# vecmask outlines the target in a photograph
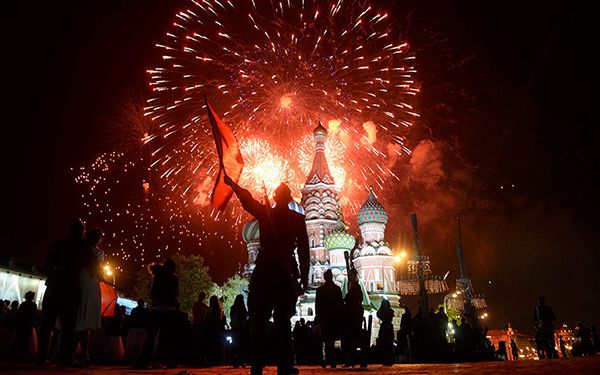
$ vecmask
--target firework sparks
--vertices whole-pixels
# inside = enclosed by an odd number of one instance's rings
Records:
[[[203,106],[205,93],[238,137],[246,164],[240,181],[258,196],[263,195],[263,183],[269,194],[282,182],[288,182],[296,198],[311,167],[314,150],[312,131],[319,119],[329,128],[326,154],[333,177],[341,190],[343,202],[359,204],[355,194],[368,185],[383,186],[387,178],[396,176],[392,171],[396,159],[411,152],[404,144],[404,136],[418,115],[411,104],[419,90],[414,83],[414,61],[407,44],[399,38],[397,26],[385,11],[362,1],[340,0],[329,3],[313,0],[262,1],[241,0],[237,1],[191,1],[188,8],[176,14],[173,24],[157,47],[164,55],[159,65],[148,71],[153,94],[141,109],[136,103],[123,117],[115,152],[104,154],[89,167],[80,169],[75,182],[84,187],[83,201],[89,215],[109,233],[112,255],[133,262],[148,262],[166,252],[179,251],[186,247],[210,247],[212,242],[221,240],[215,247],[237,246],[237,236],[227,236],[216,229],[216,222],[225,222],[237,232],[244,213],[234,201],[223,214],[210,211],[210,194],[218,166],[212,137]],[[125,201],[114,199],[118,191],[130,186],[136,189],[118,193],[131,198]]]
[[[418,115],[410,104],[415,94],[413,56],[408,53],[408,45],[399,39],[397,29],[386,12],[363,2],[339,0],[328,5],[320,1],[294,0],[275,2],[249,1],[230,2],[191,2],[189,8],[178,13],[164,41],[156,45],[164,52],[162,65],[148,71],[154,96],[148,101],[145,114],[155,122],[158,130],[150,135],[155,167],[160,170],[165,183],[180,192],[193,192],[208,176],[214,176],[216,161],[201,102],[206,93],[224,113],[223,117],[241,139],[261,139],[268,143],[270,154],[260,153],[265,162],[255,161],[245,176],[257,193],[259,179],[270,185],[274,179],[302,182],[312,153],[289,146],[303,143],[319,118],[330,123],[331,136],[338,144],[328,147],[336,152],[343,149],[337,161],[330,160],[339,187],[346,186],[344,195],[353,196],[353,190],[362,185],[382,185],[391,172],[385,160],[398,155],[389,155],[390,148],[396,153],[410,153],[404,145],[404,133]],[[351,171],[352,187],[345,183],[347,171]]]

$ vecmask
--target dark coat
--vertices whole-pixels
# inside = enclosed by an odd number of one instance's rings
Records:
[[[274,287],[283,287],[282,283],[300,278],[303,283],[307,282],[310,263],[309,246],[304,215],[291,210],[287,207],[278,207],[272,208],[259,202],[252,197],[250,192],[238,186],[234,186],[233,188],[244,209],[256,218],[259,224],[260,236],[260,251],[255,262],[257,267],[253,270],[251,284],[260,284],[267,283]],[[295,251],[297,251],[299,262],[299,266],[296,262]]]
[[[330,339],[338,339],[340,335],[343,307],[343,299],[341,289],[332,281],[327,281],[317,289],[316,294],[315,306],[316,310],[316,320],[320,326],[322,338],[325,340]]]
[[[150,287],[150,296],[152,300],[152,304],[153,308],[159,307],[174,308],[178,308],[179,306],[178,298],[179,294],[179,280],[176,274],[170,273],[163,268],[161,268],[156,271]]]
[[[348,333],[352,335],[359,335],[362,326],[364,310],[362,303],[363,298],[361,286],[357,283],[351,283],[347,294],[344,299],[345,304],[344,311],[344,321],[347,327]]]

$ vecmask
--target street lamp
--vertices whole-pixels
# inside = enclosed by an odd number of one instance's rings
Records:
[[[398,267],[401,262],[406,258],[407,254],[405,251],[401,251],[401,252],[397,254],[393,257],[393,261],[396,265],[395,270],[394,268],[395,274],[395,278],[397,282],[398,276]],[[384,268],[385,262],[382,265],[382,282],[385,290],[385,281]],[[393,288],[396,289],[394,284]]]
[[[103,277],[104,278],[108,276],[112,279],[112,283],[114,286],[115,282],[115,276],[114,272],[108,263],[103,267],[104,274]]]

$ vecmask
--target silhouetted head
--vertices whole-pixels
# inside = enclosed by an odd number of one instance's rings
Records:
[[[324,272],[324,279],[327,281],[332,281],[333,279],[333,274],[331,270],[329,269]]]
[[[15,310],[18,309],[19,305],[19,302],[15,300],[16,301],[12,301],[12,303],[10,305],[11,309]]]
[[[209,300],[209,305],[210,309],[214,312],[218,312],[218,313],[222,314],[222,307],[219,299],[218,296],[214,295],[212,295]]]
[[[204,301],[206,297],[206,293],[202,291],[198,295],[198,300],[199,302],[203,302]]]
[[[99,245],[104,236],[104,235],[103,231],[99,228],[94,228],[89,230],[88,230],[86,234],[86,240],[91,246],[95,246]]]
[[[277,207],[287,207],[288,203],[292,200],[290,188],[284,183],[281,183],[274,192],[274,200],[276,204]]]
[[[386,300],[385,298],[381,300],[381,305],[380,309],[382,309],[386,310],[391,308],[390,303],[387,299]]]
[[[35,293],[32,291],[28,291],[24,296],[26,301],[33,301],[35,297]]]
[[[540,296],[539,298],[538,296],[538,304],[542,306],[546,304],[545,303],[546,300],[544,296]]]
[[[141,298],[137,300],[137,306],[141,308],[143,308],[145,306],[145,302],[144,299]]]
[[[303,325],[304,325],[306,321],[304,320],[306,319],[302,318],[300,320],[300,324]]]
[[[238,294],[235,299],[234,302],[234,306],[239,307],[245,307],[244,300],[244,298],[242,294]]]
[[[174,274],[176,271],[176,266],[175,262],[171,259],[170,258],[166,260],[165,261],[163,265],[164,269],[169,273]]]
[[[156,262],[151,264],[148,267],[148,271],[153,275],[157,275],[163,268],[162,264]]]
[[[73,220],[72,220],[69,225],[69,236],[79,239],[83,239],[85,231],[85,226],[82,220],[78,218]]]

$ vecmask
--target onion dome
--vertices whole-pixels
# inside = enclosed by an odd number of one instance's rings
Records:
[[[378,248],[377,249],[377,254],[380,255],[385,255],[390,256],[392,255],[392,251],[387,244],[386,244]]]
[[[322,124],[320,120],[317,126],[313,131],[314,136],[318,135],[322,135],[326,136],[328,132],[327,131],[327,130]]]
[[[357,214],[357,221],[359,225],[366,223],[379,223],[386,224],[388,220],[388,216],[386,211],[384,207],[377,200],[371,187],[370,192],[368,197],[364,204],[362,205]]]
[[[301,214],[304,215],[305,213],[304,209],[301,204],[292,199],[288,204],[288,208],[291,210]],[[273,203],[271,207],[273,208],[276,207],[276,203]]]
[[[362,256],[367,256],[376,255],[376,249],[368,244],[360,249],[360,251],[359,255]]]
[[[325,246],[328,250],[339,249],[345,249],[350,250],[354,248],[355,244],[355,238],[351,234],[347,232],[345,224],[339,219],[338,222],[334,230],[325,236],[324,241]]]
[[[242,237],[243,239],[246,243],[260,241],[259,225],[258,221],[255,219],[253,219],[243,227],[242,233]]]

